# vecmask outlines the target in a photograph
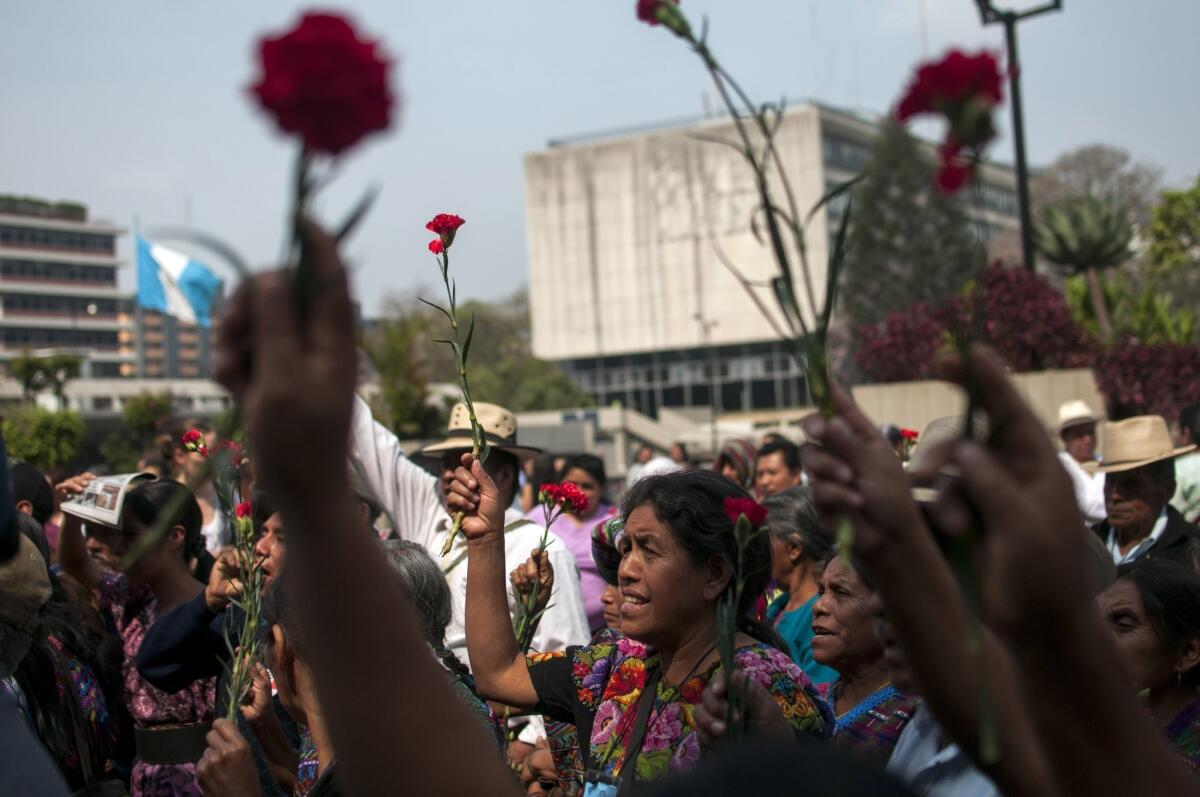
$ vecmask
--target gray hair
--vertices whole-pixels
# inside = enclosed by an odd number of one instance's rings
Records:
[[[445,630],[452,618],[451,592],[444,573],[420,544],[406,540],[389,540],[382,543],[387,558],[415,612],[418,620],[429,644],[448,669],[463,675],[467,674],[467,669],[445,645]]]
[[[804,557],[819,562],[832,551],[834,543],[832,535],[819,524],[811,489],[803,484],[782,491],[763,500],[763,505],[767,510],[767,523],[772,536],[783,542],[803,548]]]

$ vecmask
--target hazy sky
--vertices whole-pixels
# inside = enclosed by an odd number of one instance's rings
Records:
[[[367,185],[378,181],[384,193],[348,250],[357,267],[357,290],[370,314],[388,294],[436,284],[423,223],[436,212],[456,212],[468,219],[454,247],[461,295],[494,298],[508,293],[526,281],[520,157],[556,137],[698,115],[711,92],[704,70],[678,39],[634,21],[634,0],[464,0],[453,3],[394,0],[349,5],[361,28],[384,41],[399,63],[394,78],[403,100],[396,128],[356,152],[320,203],[325,219],[338,219]],[[84,200],[96,217],[147,227],[190,220],[229,241],[254,262],[267,263],[279,252],[292,146],[275,135],[244,93],[254,72],[253,43],[261,32],[289,28],[302,6],[283,2],[44,2],[6,2],[0,31],[0,192]],[[1200,172],[1200,46],[1200,2],[1192,0],[1065,0],[1065,11],[1030,20],[1021,32],[1028,143],[1033,164],[1044,164],[1065,150],[1096,141],[1115,144],[1164,169],[1169,184],[1183,185]],[[709,16],[713,49],[756,98],[812,98],[881,113],[892,105],[921,55],[938,55],[952,45],[1001,47],[1001,28],[981,28],[973,0],[683,0],[689,17]],[[991,152],[999,161],[1012,159],[1007,136]]]

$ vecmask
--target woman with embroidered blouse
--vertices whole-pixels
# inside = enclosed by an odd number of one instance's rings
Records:
[[[882,645],[875,632],[877,618],[870,601],[874,593],[842,557],[831,554],[818,581],[818,598],[813,607],[812,642],[813,659],[837,671],[838,679],[819,688],[832,705],[836,722],[831,742],[833,746],[852,749],[883,766],[887,761],[904,727],[912,717],[918,702],[916,698],[900,693],[891,683]]]
[[[715,474],[699,471],[652,476],[637,483],[625,496],[621,514],[625,527],[618,542],[622,637],[564,651],[523,656],[517,647],[506,606],[502,509],[498,492],[482,468],[465,454],[447,503],[452,510],[465,512],[462,529],[468,540],[468,583],[466,617],[468,648],[480,694],[502,703],[577,724],[581,739],[588,739],[586,754],[587,782],[607,794],[693,766],[701,756],[693,711],[710,679],[718,670],[716,606],[731,583],[731,565],[736,555],[733,525],[722,509],[725,497],[748,498],[743,489]],[[774,636],[748,616],[756,598],[765,589],[770,570],[769,541],[761,535],[747,547],[743,560],[747,575],[742,630],[737,636],[735,657],[740,669],[770,693],[794,732],[825,738],[833,718],[808,679],[782,650],[760,640]]]

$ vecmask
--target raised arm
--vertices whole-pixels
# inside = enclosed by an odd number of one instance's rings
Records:
[[[537,705],[538,697],[529,674],[525,657],[520,650],[513,631],[507,601],[504,538],[504,510],[498,489],[484,468],[469,454],[464,454],[447,502],[450,510],[464,512],[462,528],[468,547],[468,571],[466,597],[466,629],[468,652],[477,686],[483,697],[523,710],[531,710]]]
[[[82,521],[77,517],[65,512],[58,542],[58,561],[64,572],[72,576],[89,589],[93,590],[99,587],[103,576],[103,570],[88,552],[82,529]],[[67,480],[57,485],[56,492],[60,500],[67,500],[74,495],[83,491],[87,484],[95,478],[90,472]]]
[[[985,639],[985,695],[1002,754],[998,761],[983,761],[980,756],[980,666],[968,649],[970,614],[955,578],[911,497],[910,483],[889,445],[844,390],[835,390],[836,420],[829,424],[816,415],[805,420],[805,433],[815,444],[804,447],[804,465],[813,478],[814,495],[824,514],[848,513],[856,526],[855,548],[883,602],[889,622],[923,698],[943,728],[1008,795],[1039,795],[1055,793],[1048,766],[1042,757],[1009,655],[989,634]]]
[[[312,644],[310,661],[348,794],[392,795],[400,784],[413,793],[494,794],[512,788],[510,778],[489,739],[454,692],[440,664],[431,655],[403,591],[374,539],[352,531],[358,507],[350,492],[345,471],[356,377],[354,319],[346,277],[331,238],[311,224],[302,224],[303,256],[310,259],[316,289],[302,314],[297,311],[292,272],[264,273],[238,290],[221,329],[216,374],[244,408],[261,482],[279,501],[289,534],[289,560],[283,578],[297,579],[297,616]],[[306,437],[303,454],[294,444],[301,429]],[[369,622],[384,613],[388,622]]]

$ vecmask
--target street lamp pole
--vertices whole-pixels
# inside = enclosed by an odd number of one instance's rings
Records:
[[[991,0],[976,0],[983,24],[1002,23],[1005,29],[1010,88],[1020,221],[1021,246],[1025,267],[1031,270],[1035,269],[1031,206],[1029,191],[1024,129],[1023,108],[1020,81],[1021,74],[1017,38],[1017,24],[1021,21],[1047,12],[1062,10],[1062,0],[1056,0],[1024,11],[1002,10],[996,8]]]

